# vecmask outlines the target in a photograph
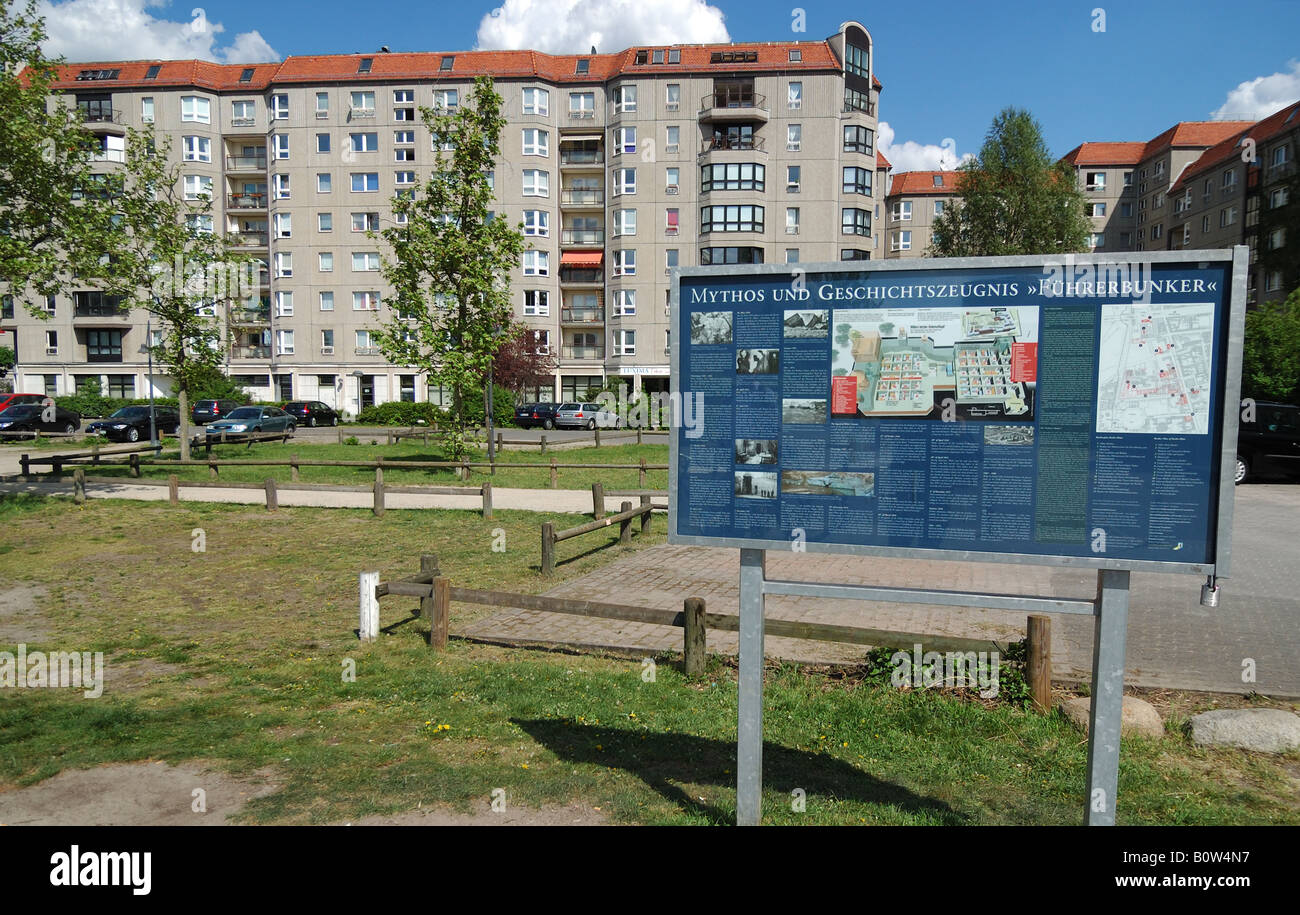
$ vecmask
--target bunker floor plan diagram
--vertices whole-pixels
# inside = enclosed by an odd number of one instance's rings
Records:
[[[832,324],[834,332],[832,362],[833,414],[868,417],[939,418],[947,404],[967,419],[1031,418],[1032,390],[1036,376],[1037,308],[991,307],[983,310],[909,309],[835,309]]]
[[[1213,361],[1213,304],[1140,304],[1103,305],[1102,310],[1098,372],[1098,409],[1095,429],[1099,433],[1166,433],[1206,435],[1209,430],[1210,375]]]

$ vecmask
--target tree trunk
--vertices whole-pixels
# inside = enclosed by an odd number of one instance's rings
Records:
[[[180,416],[179,431],[181,460],[189,460],[191,455],[190,440],[190,414],[187,391],[181,387],[178,391],[178,409]]]

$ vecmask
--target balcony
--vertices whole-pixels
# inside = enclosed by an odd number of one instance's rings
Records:
[[[376,117],[376,109],[372,107],[349,107],[349,120],[360,119],[372,119]]]
[[[764,95],[756,94],[751,91],[718,90],[701,99],[698,119],[703,122],[742,120],[754,120],[766,122],[770,116]]]
[[[263,193],[245,193],[230,195],[227,199],[228,208],[235,209],[248,209],[265,210],[267,205],[267,195]]]
[[[569,109],[569,118],[572,120],[594,120],[595,116],[594,109],[581,108],[579,109]]]
[[[737,162],[750,161],[765,162],[768,158],[764,137],[746,136],[740,137],[716,136],[703,140],[696,160],[702,164],[709,162]]]
[[[843,104],[842,108],[842,112],[847,113],[863,113],[869,116],[875,117],[876,107],[874,102],[867,100],[850,100],[846,99]]]
[[[230,324],[236,326],[254,326],[269,325],[271,320],[270,301],[265,299],[261,307],[232,307],[229,316]]]
[[[272,349],[269,345],[264,346],[235,345],[231,347],[231,358],[238,359],[268,359],[271,357]]]
[[[268,247],[268,236],[266,232],[243,232],[239,233],[228,233],[225,238],[231,247],[241,249],[264,248]]]
[[[267,156],[228,156],[226,168],[229,172],[265,172],[267,168]]]
[[[562,268],[560,272],[560,281],[561,285],[580,286],[603,286],[603,270],[592,268]]]
[[[561,205],[572,207],[602,207],[605,199],[603,189],[588,189],[564,188],[561,192]]]
[[[604,346],[577,346],[567,345],[562,348],[562,355],[565,360],[600,360],[604,358]]]
[[[604,245],[604,229],[563,229],[561,235],[561,245],[566,246],[583,246]]]
[[[256,125],[256,117],[231,117],[231,128],[254,128]]]
[[[565,325],[599,325],[604,323],[603,310],[598,307],[595,308],[562,308],[561,313],[561,323]]]
[[[106,132],[118,134],[125,134],[126,127],[123,121],[123,112],[119,109],[100,106],[92,106],[78,105],[77,109],[85,126],[91,131],[98,133]]]
[[[562,146],[560,152],[560,167],[599,167],[605,162],[603,150],[597,149],[582,149],[566,148]]]

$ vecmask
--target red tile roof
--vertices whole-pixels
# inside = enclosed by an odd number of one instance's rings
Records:
[[[883,153],[877,150],[876,155],[877,164],[876,169],[891,169],[892,165],[888,160]]]
[[[962,174],[957,171],[913,171],[893,174],[888,196],[907,194],[916,195],[951,195],[957,192],[958,177]],[[942,185],[935,186],[935,176],[942,177]]]
[[[1136,165],[1141,159],[1147,143],[1139,142],[1084,142],[1065,155],[1062,159],[1077,167],[1084,166],[1111,165]]]
[[[1233,160],[1241,160],[1243,139],[1252,138],[1257,145],[1267,141],[1285,130],[1300,126],[1300,101],[1282,109],[1242,130],[1238,130],[1207,150],[1197,159],[1188,165],[1170,188],[1169,192],[1171,196],[1186,186],[1194,179],[1209,170]],[[1287,123],[1289,117],[1293,124]]]
[[[171,87],[193,87],[215,91],[226,90],[265,90],[282,65],[278,62],[224,65],[200,60],[146,61],[114,61],[65,64],[58,68],[60,78],[53,84],[55,88],[68,89],[78,88],[110,90],[114,88]],[[78,72],[96,69],[119,69],[118,79],[99,81],[80,81],[76,79]],[[254,70],[252,81],[245,83],[239,82],[242,71],[250,68]],[[155,79],[145,80],[145,74],[154,64],[161,67]]]
[[[1143,152],[1143,159],[1148,158],[1167,148],[1210,147],[1249,126],[1251,121],[1209,121],[1207,122],[1179,122],[1147,143]]]

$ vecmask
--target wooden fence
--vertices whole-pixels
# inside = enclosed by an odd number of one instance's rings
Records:
[[[553,576],[556,564],[555,555],[556,543],[586,534],[606,529],[617,522],[620,530],[619,543],[625,545],[631,543],[631,523],[639,516],[641,533],[647,532],[654,507],[648,495],[642,496],[640,505],[634,508],[630,501],[623,501],[619,513],[605,517],[603,492],[598,491],[599,484],[593,484],[593,491],[596,519],[588,523],[560,531],[555,531],[553,522],[542,522],[541,527],[541,571],[546,576]]]
[[[101,447],[96,443],[92,443],[92,447],[86,451],[66,452],[45,456],[35,456],[25,453],[20,456],[20,472],[26,478],[31,477],[33,465],[50,464],[52,473],[61,474],[65,464],[89,464],[98,465],[106,458],[112,459],[123,456],[128,456],[133,476],[139,476],[139,453],[151,451],[161,452],[164,445],[147,443],[106,448]]]
[[[704,598],[686,597],[680,610],[457,587],[442,575],[436,555],[421,555],[421,572],[418,576],[387,582],[380,581],[378,572],[360,572],[360,636],[363,641],[373,641],[379,636],[379,599],[387,594],[419,597],[421,606],[415,615],[424,617],[429,624],[429,646],[434,649],[444,648],[448,640],[451,602],[456,601],[483,606],[550,612],[597,618],[639,622],[683,628],[684,671],[691,676],[704,673],[708,630],[739,632],[739,616],[707,613]],[[770,636],[903,649],[923,645],[928,651],[969,653],[998,648],[1004,652],[1008,644],[987,640],[927,635],[830,624],[766,618],[763,631]],[[1035,706],[1042,712],[1050,711],[1050,620],[1045,615],[1029,615],[1026,638],[1026,676]]]

